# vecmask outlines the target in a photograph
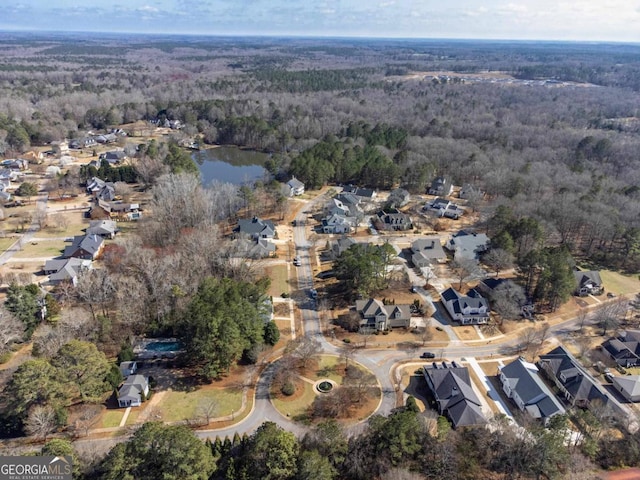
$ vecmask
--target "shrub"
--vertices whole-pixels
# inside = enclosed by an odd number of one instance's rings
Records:
[[[351,340],[349,338],[345,338],[344,337],[343,342],[347,344],[351,343]]]
[[[7,362],[11,359],[12,355],[13,354],[9,351],[8,351],[1,354],[0,355],[0,364],[3,364]]]
[[[286,381],[281,388],[281,391],[284,395],[289,396],[293,395],[295,392],[295,385],[290,381]]]

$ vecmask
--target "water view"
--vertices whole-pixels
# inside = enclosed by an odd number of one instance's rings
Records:
[[[263,178],[267,173],[263,166],[269,155],[264,153],[232,147],[221,147],[203,150],[194,153],[192,158],[194,159],[200,170],[204,185],[208,185],[213,179],[238,185],[252,182]]]

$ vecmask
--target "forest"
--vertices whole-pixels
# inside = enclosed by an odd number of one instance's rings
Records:
[[[251,188],[219,183],[203,186],[194,163],[179,142],[196,138],[204,144],[232,144],[273,154],[266,166],[276,181],[293,175],[313,187],[349,183],[381,189],[401,188],[423,194],[435,176],[450,177],[456,185],[471,184],[485,194],[469,201],[496,247],[516,260],[527,294],[554,308],[570,293],[573,262],[637,273],[640,268],[640,45],[604,44],[404,40],[233,38],[0,33],[0,156],[14,159],[31,148],[139,122],[181,121],[170,142],[139,142],[133,166],[89,166],[51,181],[57,191],[99,174],[125,192],[134,179],[149,196],[149,211],[136,232],[105,248],[102,267],[82,276],[77,288],[59,287],[54,298],[40,299],[37,286],[13,285],[3,310],[0,355],[17,338],[33,338],[35,358],[19,367],[0,396],[2,431],[5,436],[42,432],[44,418],[47,434],[65,424],[68,407],[86,408],[121,382],[105,358],[125,358],[130,337],[147,334],[181,337],[191,354],[189,363],[206,382],[221,377],[235,362],[256,363],[258,353],[278,342],[260,317],[268,281],[256,261],[241,262],[222,230],[234,223],[241,208],[250,214],[282,214],[287,205],[277,182],[262,181]],[[586,415],[576,420],[590,433],[569,446],[562,442],[567,428],[562,418],[550,429],[530,428],[530,434],[519,436],[496,420],[491,429],[450,430],[439,419],[424,420],[410,403],[387,418],[373,417],[359,432],[345,432],[332,423],[318,425],[302,439],[267,422],[249,437],[200,442],[187,428],[149,423],[110,451],[105,461],[54,438],[44,446],[47,453],[80,455],[78,478],[158,478],[158,467],[166,478],[349,478],[497,478],[585,478],[592,469],[638,464],[639,434],[610,438],[601,419]],[[372,290],[369,270],[356,277],[362,262],[350,254],[337,263],[339,275],[353,292]],[[46,301],[55,324],[40,316],[39,300]],[[384,265],[385,251],[367,252],[378,260],[370,269]],[[505,260],[494,255],[491,264],[498,272]],[[164,458],[147,449],[151,439]]]

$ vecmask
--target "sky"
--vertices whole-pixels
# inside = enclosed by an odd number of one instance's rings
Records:
[[[411,38],[449,38],[604,41],[640,42],[640,0],[332,0],[4,0],[0,13],[0,30],[123,32],[222,35],[380,37]]]

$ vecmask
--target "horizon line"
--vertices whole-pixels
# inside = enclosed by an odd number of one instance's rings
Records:
[[[50,29],[41,30],[0,28],[0,34],[39,34],[44,36],[48,34],[63,35],[83,34],[88,35],[115,35],[160,36],[226,38],[300,39],[317,40],[386,40],[409,41],[453,41],[476,42],[502,42],[525,43],[563,43],[586,44],[612,44],[640,46],[640,40],[634,41],[612,40],[560,39],[528,38],[485,38],[463,37],[415,37],[356,35],[302,34],[242,33],[215,33],[161,32],[118,31],[84,30],[58,30]]]

